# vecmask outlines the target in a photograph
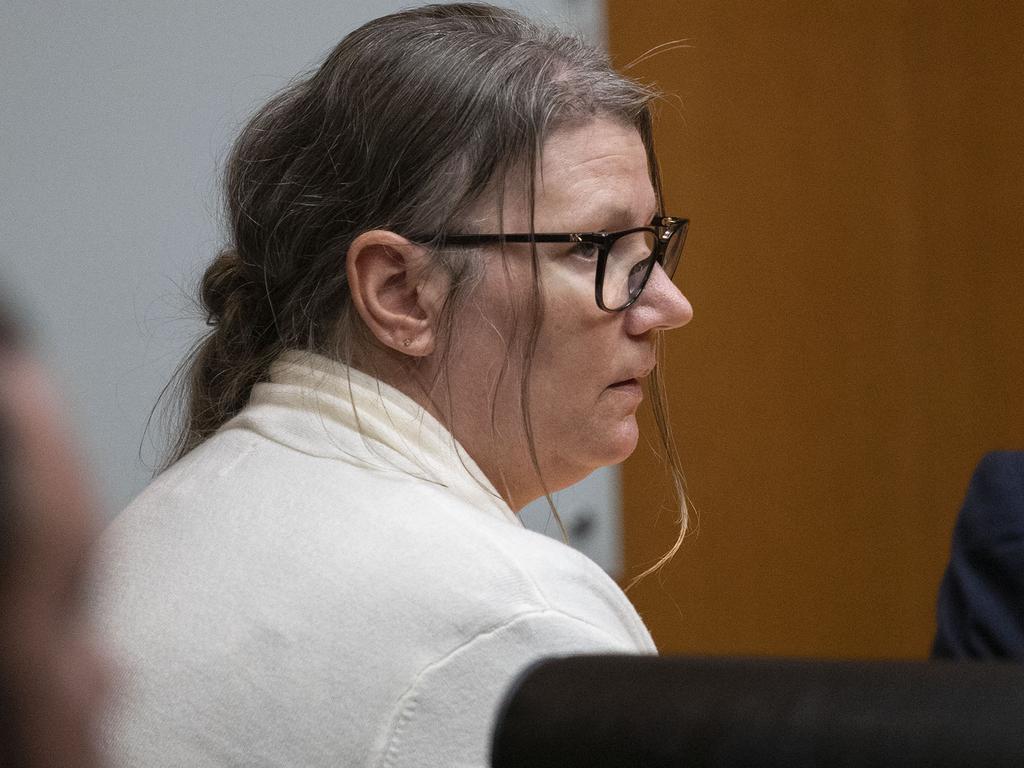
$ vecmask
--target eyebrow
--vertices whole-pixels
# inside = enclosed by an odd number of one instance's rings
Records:
[[[593,228],[594,231],[613,231],[630,228],[636,226],[647,226],[658,213],[656,204],[644,217],[636,217],[636,210],[619,205],[609,208],[595,208],[580,216],[579,221],[588,225],[601,223],[607,226]]]

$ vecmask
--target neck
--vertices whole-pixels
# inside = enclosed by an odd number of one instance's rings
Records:
[[[495,414],[493,398],[459,394],[457,388],[430,358],[411,358],[406,355],[361,355],[352,362],[353,366],[393,387],[414,401],[449,430],[455,439],[477,465],[511,509],[517,513],[530,502],[569,483],[546,489],[532,457],[521,410],[511,414]]]

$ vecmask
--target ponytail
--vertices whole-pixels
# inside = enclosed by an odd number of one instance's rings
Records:
[[[271,363],[283,348],[276,326],[272,304],[259,283],[252,279],[245,264],[235,249],[229,248],[222,251],[205,271],[200,286],[200,299],[211,330],[199,343],[178,369],[179,385],[187,390],[185,407],[179,432],[161,467],[165,469],[205,440],[244,407],[255,384],[265,379]]]

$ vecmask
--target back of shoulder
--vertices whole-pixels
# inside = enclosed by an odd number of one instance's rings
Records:
[[[627,597],[609,576],[589,558],[566,545],[509,521],[497,520],[472,509],[459,509],[460,499],[448,500],[450,513],[430,514],[430,535],[437,544],[445,562],[451,564],[453,578],[462,584],[474,584],[478,593],[471,598],[478,612],[481,604],[490,605],[497,618],[511,619],[532,612],[549,612],[592,627],[598,632],[606,634],[620,650],[646,652],[655,651],[649,633]]]
[[[507,513],[479,507],[451,489],[400,473],[374,472],[370,483],[367,469],[278,449],[249,432],[238,429],[217,435],[154,481],[112,525],[103,542],[112,591],[123,596],[177,587],[184,593],[202,592],[203,601],[235,603],[257,576],[290,573],[296,576],[265,587],[304,603],[314,594],[321,607],[338,600],[353,617],[364,600],[353,600],[353,595],[374,596],[367,610],[375,621],[389,617],[412,633],[477,634],[526,614],[547,611],[593,625],[625,650],[651,651],[654,647],[644,626],[620,588],[592,561],[563,544],[525,529]],[[220,586],[215,595],[200,589],[203,581],[215,581]]]

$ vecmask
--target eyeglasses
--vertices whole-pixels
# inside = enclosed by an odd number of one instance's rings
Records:
[[[688,219],[656,216],[650,225],[612,232],[545,233],[525,234],[482,234],[448,235],[432,238],[412,238],[419,242],[437,241],[442,248],[448,245],[481,245],[495,243],[573,243],[580,256],[596,259],[595,296],[598,307],[607,312],[622,311],[637,301],[648,281],[656,263],[660,264],[670,279],[679,263],[689,223]]]

